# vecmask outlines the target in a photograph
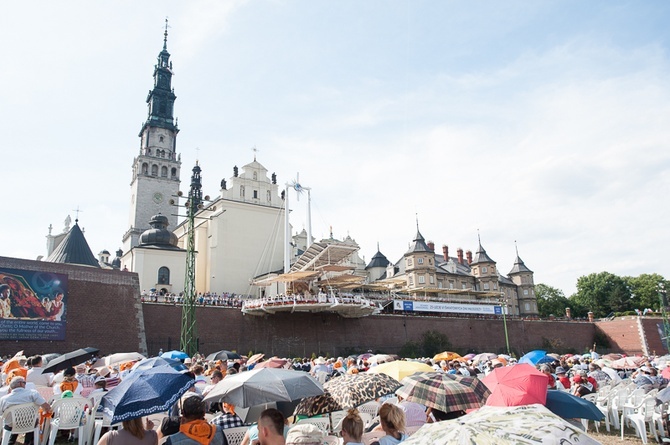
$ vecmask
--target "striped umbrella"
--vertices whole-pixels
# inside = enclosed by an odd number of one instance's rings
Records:
[[[483,406],[490,392],[483,382],[475,377],[468,377],[455,374],[448,374],[440,372],[431,372],[412,375],[404,378],[400,383],[404,386],[395,393],[410,402],[414,402],[445,412],[473,409]]]

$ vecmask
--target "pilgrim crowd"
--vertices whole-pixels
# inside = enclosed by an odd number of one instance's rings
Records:
[[[292,426],[301,417],[273,408],[265,409],[251,425],[237,414],[238,407],[224,401],[209,401],[205,399],[218,383],[236,374],[249,371],[262,364],[308,373],[321,383],[349,374],[366,373],[385,362],[402,359],[392,356],[374,356],[370,354],[349,357],[286,359],[275,357],[263,362],[261,353],[249,360],[245,357],[235,360],[206,360],[202,355],[182,360],[184,371],[195,382],[157,426],[145,417],[123,421],[122,428],[109,430],[98,440],[98,445],[123,444],[228,444],[224,429],[248,427],[241,445],[300,443],[324,444],[325,433],[311,424]],[[133,372],[134,360],[103,367],[94,358],[56,373],[44,372],[46,363],[40,355],[29,357],[18,355],[2,363],[0,395],[0,415],[15,404],[33,403],[40,408],[43,416],[49,416],[52,410],[50,402],[58,398],[79,397],[90,398],[92,407],[106,393]],[[614,369],[613,363],[626,357],[612,355],[601,357],[595,351],[582,355],[546,355],[535,368],[546,375],[548,390],[567,391],[580,398],[623,383],[632,384],[646,392],[659,391],[668,384],[666,368],[670,363],[658,358],[632,357],[627,368]],[[338,426],[339,444],[362,445],[365,432],[378,431],[374,443],[380,445],[394,445],[404,441],[410,432],[425,424],[456,418],[466,414],[463,410],[441,411],[390,394],[373,402],[378,404],[373,422],[366,422],[356,408],[342,413]],[[463,357],[454,354],[450,357],[419,360],[437,372],[482,378],[500,367],[515,366],[516,360],[508,355],[482,354]],[[60,440],[72,439],[74,431],[63,431]],[[23,444],[32,444],[34,439],[29,432],[23,440]],[[17,435],[12,435],[10,444],[16,443]],[[5,418],[5,429],[12,429]]]

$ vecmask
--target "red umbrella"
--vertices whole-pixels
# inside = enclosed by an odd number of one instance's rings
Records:
[[[279,357],[273,357],[263,362],[259,363],[255,365],[254,369],[269,368],[284,368],[287,362],[287,360],[278,358]]]
[[[529,364],[518,364],[513,366],[496,368],[482,380],[492,393],[487,400],[486,405],[493,406],[516,406],[539,403],[543,405],[546,403],[547,385],[547,376]]]
[[[644,363],[646,359],[643,357],[623,357],[619,359],[612,362],[609,366],[615,369],[635,369]]]
[[[664,368],[661,374],[663,378],[668,379],[670,380],[670,366],[665,368]]]

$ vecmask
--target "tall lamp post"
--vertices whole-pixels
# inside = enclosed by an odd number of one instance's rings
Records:
[[[501,291],[501,296],[499,301],[504,305],[501,307],[502,311],[504,328],[505,338],[506,344],[507,354],[511,356],[511,354],[509,342],[508,332],[506,320],[506,314],[508,306],[507,303],[508,302],[507,298],[504,293],[504,292]]]

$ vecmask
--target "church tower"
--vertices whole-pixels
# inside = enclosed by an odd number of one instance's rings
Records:
[[[179,130],[173,116],[173,108],[176,97],[171,86],[172,74],[172,65],[167,47],[167,19],[166,21],[163,49],[158,56],[153,75],[154,79],[153,89],[149,91],[146,101],[148,105],[148,116],[139,134],[141,140],[139,154],[133,161],[131,187],[131,199],[129,228],[122,238],[125,252],[138,245],[140,235],[149,228],[149,222],[153,215],[161,214],[167,218],[170,227],[177,227],[177,218],[174,207],[168,202],[179,191],[181,159],[176,150],[176,138]]]

